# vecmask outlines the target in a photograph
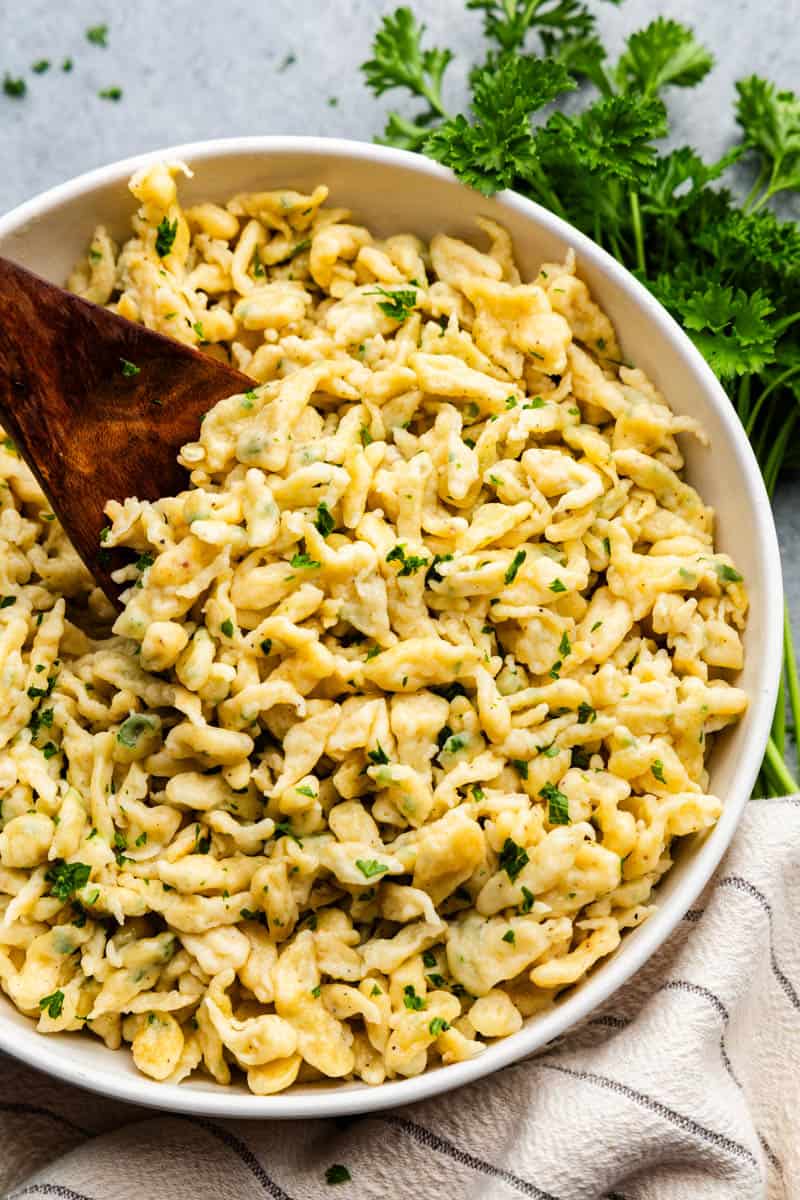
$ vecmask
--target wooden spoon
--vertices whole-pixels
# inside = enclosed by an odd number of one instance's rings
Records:
[[[221,398],[253,387],[253,381],[217,360],[73,295],[6,259],[0,258],[0,420],[34,473],[74,547],[107,596],[117,605],[119,589],[108,573],[123,561],[111,562],[99,543],[106,501],[134,496],[147,501],[174,494],[186,486],[188,475],[175,459],[181,444],[196,439],[202,415]]]

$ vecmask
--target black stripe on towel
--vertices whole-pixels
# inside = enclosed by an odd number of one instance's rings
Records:
[[[442,1154],[465,1166],[490,1177],[501,1180],[533,1200],[559,1200],[554,1195],[539,1188],[533,1183],[458,1147],[448,1140],[413,1122],[397,1116],[388,1116],[380,1119],[403,1131],[424,1147]]]
[[[183,1119],[203,1128],[230,1149],[250,1171],[268,1195],[274,1200],[293,1200],[269,1175],[253,1152],[244,1141],[215,1122],[202,1117],[179,1117],[179,1113],[171,1115]]]
[[[733,1155],[746,1161],[758,1170],[760,1164],[750,1150],[734,1140],[701,1125],[693,1119],[682,1114],[651,1097],[613,1079],[590,1072],[574,1069],[558,1064],[541,1061],[535,1065],[543,1069],[556,1071],[603,1088],[625,1097],[660,1116],[674,1125],[695,1136],[715,1145]]]
[[[73,1131],[78,1133],[87,1138],[94,1136],[93,1132],[82,1127],[73,1122],[62,1113],[40,1106],[24,1103],[0,1103],[0,1112],[30,1116],[42,1116],[58,1122]]]
[[[55,1197],[59,1200],[94,1200],[90,1197],[63,1185],[42,1182],[31,1184],[18,1191],[9,1194],[8,1200],[18,1200],[18,1198],[37,1195]]]
[[[770,938],[770,958],[772,970],[786,995],[795,1009],[800,1011],[800,999],[794,986],[778,965],[774,949],[773,924],[773,914],[771,905],[766,896],[749,881],[739,876],[725,876],[718,881],[718,886],[733,888],[756,899],[767,915],[768,919]]]

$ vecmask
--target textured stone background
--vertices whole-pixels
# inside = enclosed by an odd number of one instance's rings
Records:
[[[372,0],[187,0],[140,0],[127,4],[95,0],[0,0],[0,73],[25,74],[30,86],[23,102],[0,96],[0,212],[49,186],[102,163],[167,144],[210,137],[260,133],[308,133],[369,139],[381,127],[384,104],[377,104],[362,85],[357,65],[366,58],[379,15],[396,5]],[[602,29],[614,49],[627,33],[660,13],[690,23],[718,57],[717,67],[698,90],[671,93],[677,142],[689,141],[710,156],[721,152],[734,137],[733,81],[756,70],[786,87],[796,87],[800,64],[800,0],[628,0],[619,8],[598,1],[596,7]],[[457,105],[464,91],[464,64],[481,53],[480,14],[467,11],[463,0],[406,0],[427,23],[432,40],[462,52],[461,71],[451,66],[448,98]],[[775,501],[788,591],[800,640],[800,482],[786,482]],[[106,50],[86,43],[85,28],[104,22],[111,27]],[[116,84],[124,90],[119,104],[98,99],[97,91]],[[55,66],[41,77],[30,74],[30,63],[49,57]],[[64,75],[57,66],[67,55],[74,60],[74,71]]]

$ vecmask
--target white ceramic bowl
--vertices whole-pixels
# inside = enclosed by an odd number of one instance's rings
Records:
[[[718,545],[733,555],[747,582],[752,603],[746,635],[746,665],[740,681],[751,699],[747,716],[719,740],[712,759],[712,790],[724,799],[723,815],[709,835],[687,840],[659,891],[659,910],[643,925],[627,934],[619,950],[549,1012],[529,1020],[519,1033],[490,1045],[478,1059],[431,1070],[424,1075],[371,1088],[356,1082],[297,1087],[284,1094],[258,1098],[241,1087],[223,1088],[207,1080],[161,1085],[137,1073],[127,1052],[110,1052],[97,1040],[76,1034],[48,1037],[37,1034],[31,1022],[0,997],[0,1047],[30,1064],[66,1080],[121,1099],[170,1110],[229,1117],[291,1118],[342,1115],[400,1105],[460,1086],[533,1053],[587,1015],[621,986],[666,939],[702,890],[729,844],[753,785],[766,744],[775,700],[781,651],[782,591],[780,560],[771,509],[753,453],[729,400],[691,341],[644,287],[588,238],[542,208],[510,192],[489,200],[459,184],[447,170],[410,153],[350,141],[294,137],[254,137],[189,144],[129,159],[88,173],[49,191],[0,218],[0,252],[61,284],[99,221],[124,238],[135,205],[125,186],[129,175],[147,161],[179,158],[191,164],[196,177],[181,184],[182,200],[191,203],[208,198],[222,201],[239,191],[287,186],[308,190],[321,181],[329,186],[333,203],[352,208],[359,219],[380,235],[409,230],[427,239],[437,231],[474,237],[474,217],[486,213],[510,229],[523,277],[534,277],[541,260],[560,259],[571,246],[577,253],[579,271],[616,326],[626,353],[654,379],[675,411],[698,417],[712,440],[709,450],[686,438],[687,475],[718,513]]]

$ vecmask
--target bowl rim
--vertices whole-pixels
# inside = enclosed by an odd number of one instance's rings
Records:
[[[692,372],[716,409],[727,436],[735,442],[745,470],[741,481],[754,517],[763,574],[765,617],[764,639],[759,648],[761,685],[751,696],[737,782],[726,798],[721,818],[692,855],[680,884],[636,932],[636,939],[582,982],[573,994],[515,1034],[489,1045],[479,1057],[404,1079],[371,1086],[360,1084],[334,1085],[301,1093],[288,1092],[262,1097],[212,1084],[196,1088],[164,1083],[74,1061],[74,1043],[53,1055],[53,1043],[34,1029],[21,1029],[0,1014],[0,1049],[47,1074],[119,1100],[163,1110],[215,1117],[273,1119],[310,1118],[369,1113],[426,1099],[456,1089],[534,1054],[585,1018],[630,979],[671,934],[702,891],[728,847],[752,790],[770,732],[782,655],[782,575],[778,542],[770,503],[752,447],[721,384],[691,340],[641,282],[585,234],[534,202],[506,189],[493,199],[574,246],[580,261],[589,262],[629,296]],[[193,168],[212,158],[303,153],[405,168],[433,179],[455,181],[452,171],[410,151],[342,138],[286,135],[255,135],[196,141],[143,152],[88,171],[34,196],[0,217],[0,238],[5,238],[67,202],[114,183],[126,183],[128,176],[149,162],[186,159]]]

